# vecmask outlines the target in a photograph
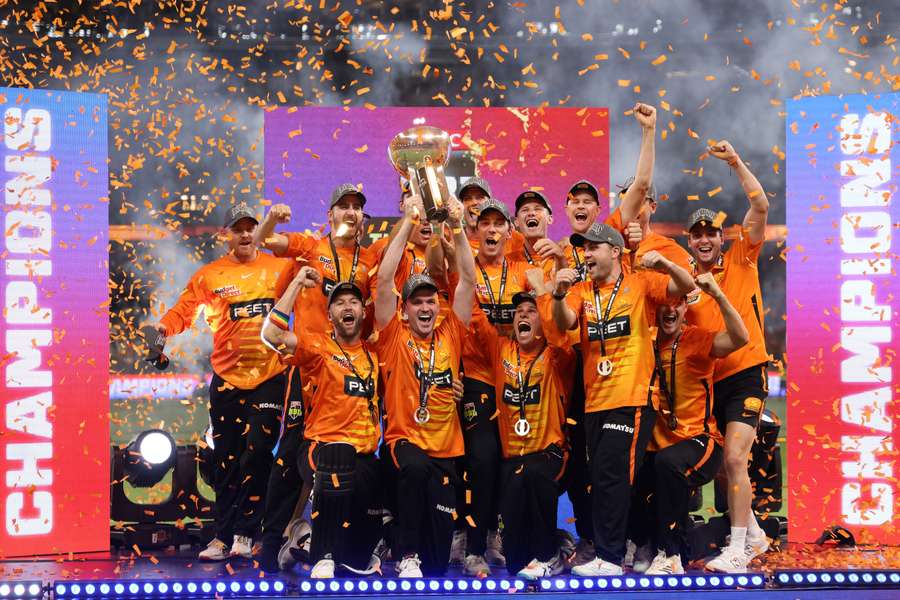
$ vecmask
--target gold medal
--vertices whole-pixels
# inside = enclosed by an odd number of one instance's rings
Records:
[[[430,411],[424,406],[417,409],[414,413],[414,419],[417,424],[421,425],[427,423],[430,419]]]
[[[525,437],[530,433],[531,427],[529,422],[525,418],[521,418],[516,421],[514,426],[514,430],[517,435],[521,437]]]
[[[600,376],[607,377],[612,373],[613,369],[613,363],[610,359],[606,358],[602,358],[598,363],[597,367],[597,371]]]

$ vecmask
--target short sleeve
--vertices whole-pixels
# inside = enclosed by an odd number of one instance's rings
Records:
[[[572,287],[565,299],[565,302],[568,307],[576,313],[577,317],[580,317],[583,307],[583,296],[580,294],[584,281]]]
[[[727,253],[727,258],[737,266],[744,267],[750,266],[755,267],[760,255],[763,243],[762,241],[755,243],[751,241],[749,235],[742,231],[741,234],[737,239],[733,241],[731,246]]]
[[[309,260],[318,244],[318,239],[308,234],[294,233],[292,232],[285,234],[288,240],[288,246],[284,252],[275,256],[282,257],[299,257]]]
[[[280,265],[280,272],[275,287],[276,296],[280,298],[284,293],[290,283],[296,275],[300,267],[295,261],[283,260]]]
[[[622,217],[620,208],[616,208],[607,218],[605,221],[606,224],[621,232],[624,228]]]
[[[491,325],[483,311],[479,310],[475,310],[468,330],[474,335],[466,336],[466,342],[471,350],[492,364],[497,353],[499,348],[499,335],[495,327]]]
[[[297,336],[297,342],[294,354],[284,359],[284,363],[297,366],[306,371],[312,371],[316,369],[322,357],[321,352],[322,341],[319,335],[304,333],[299,333]]]
[[[667,275],[651,271],[640,271],[632,275],[643,281],[646,296],[656,304],[664,304],[669,301],[668,294],[668,284],[671,278]]]
[[[375,343],[376,352],[381,356],[388,356],[392,346],[398,335],[402,324],[398,313],[395,311],[393,316],[386,326],[377,332],[377,340]]]
[[[684,335],[686,339],[684,340],[691,349],[691,354],[695,354],[699,356],[710,357],[714,342],[717,332],[698,327],[690,327],[686,330]]]

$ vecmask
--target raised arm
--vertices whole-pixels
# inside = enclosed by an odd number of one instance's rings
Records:
[[[697,286],[713,298],[719,306],[725,325],[725,331],[718,332],[714,339],[710,355],[716,358],[724,357],[747,344],[749,340],[749,333],[739,313],[730,302],[715,280],[714,276],[710,273],[703,273],[697,277],[696,282]]]
[[[655,107],[645,104],[637,103],[633,110],[635,118],[641,126],[642,136],[639,155],[633,182],[624,195],[620,209],[623,223],[628,223],[638,217],[645,197],[651,186],[655,159],[655,141],[656,111]]]
[[[728,141],[724,140],[709,148],[710,154],[726,162],[735,172],[750,203],[750,207],[743,220],[743,227],[751,241],[756,244],[764,241],[769,207],[769,202],[764,190],[759,181],[740,158],[735,150]]]
[[[374,310],[376,329],[381,329],[388,325],[397,310],[397,299],[394,289],[394,278],[414,223],[419,213],[418,203],[414,201],[414,197],[410,197],[404,203],[404,215],[401,220],[395,236],[391,239],[385,251],[378,268]]]
[[[434,223],[432,236],[427,246],[425,254],[426,266],[428,273],[439,285],[443,285],[445,289],[448,287],[447,270],[445,259],[444,245],[449,242],[446,241],[443,224],[438,223]]]
[[[171,336],[179,334],[193,324],[206,300],[206,287],[204,283],[204,271],[200,270],[193,275],[177,300],[175,305],[170,308],[153,327],[163,336]]]
[[[288,249],[288,239],[286,235],[274,232],[275,224],[280,224],[289,223],[291,216],[291,210],[289,206],[285,204],[275,204],[268,212],[262,223],[259,224],[254,232],[254,242],[259,246],[270,250],[276,254],[282,254]]]
[[[553,293],[552,316],[555,324],[558,329],[563,332],[575,328],[579,316],[570,308],[566,302],[566,296],[570,288],[578,279],[578,273],[573,269],[568,268],[557,271],[555,281],[555,285]]]
[[[655,270],[668,274],[670,277],[667,287],[667,296],[672,300],[681,298],[695,288],[694,281],[690,273],[678,265],[662,256],[658,251],[649,251],[642,256],[641,263],[644,268]]]
[[[453,310],[457,317],[466,325],[470,323],[475,303],[475,285],[476,279],[474,257],[463,227],[463,205],[455,198],[450,199],[450,214],[448,221],[452,231],[455,250],[455,265],[459,275],[459,279],[453,300]]]
[[[299,292],[304,287],[310,288],[315,287],[321,283],[321,276],[314,268],[306,266],[299,270],[266,318],[261,331],[261,340],[270,348],[280,354],[293,355],[297,348],[297,337],[290,329],[288,324],[289,318]]]

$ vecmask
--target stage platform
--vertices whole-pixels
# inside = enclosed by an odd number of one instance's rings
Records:
[[[704,572],[700,564],[691,564],[686,576],[657,577],[627,574],[619,578],[580,579],[565,575],[536,584],[523,582],[496,570],[497,577],[481,580],[461,577],[459,571],[451,571],[446,578],[402,581],[392,577],[393,564],[387,564],[382,577],[344,578],[324,582],[308,579],[309,566],[300,566],[276,576],[263,574],[252,561],[242,559],[208,564],[197,560],[194,551],[100,553],[70,556],[0,561],[0,598],[13,596],[14,583],[24,583],[22,597],[67,598],[193,598],[335,596],[341,597],[435,595],[450,598],[492,595],[524,594],[531,598],[590,596],[609,593],[624,598],[681,597],[702,593],[704,598],[735,597],[736,593],[752,593],[777,598],[814,598],[818,600],[845,598],[900,598],[900,547],[860,547],[849,549],[825,549],[811,545],[787,544],[783,552],[772,552],[752,564],[754,571],[742,577]],[[28,596],[28,586],[40,581],[44,596]],[[193,593],[188,590],[189,582],[195,585]]]

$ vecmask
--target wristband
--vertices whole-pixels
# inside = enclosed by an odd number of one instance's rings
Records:
[[[560,294],[554,291],[552,294],[552,296],[555,300],[562,301],[566,298],[568,292],[563,292]]]
[[[452,233],[455,235],[462,233],[462,228],[460,227],[453,227],[452,229]]]
[[[283,330],[289,330],[289,316],[286,314],[274,308],[269,312],[269,321],[274,325],[279,328]]]

